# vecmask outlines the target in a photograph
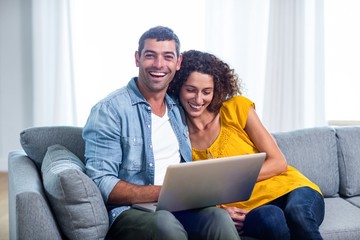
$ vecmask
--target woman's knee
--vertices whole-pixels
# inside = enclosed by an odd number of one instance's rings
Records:
[[[275,228],[284,225],[286,225],[286,221],[284,213],[282,209],[276,206],[270,205],[266,205],[251,211],[253,215],[254,214],[255,214],[255,218],[258,223],[262,223],[263,226],[270,228]]]
[[[295,190],[294,189],[294,194],[290,192],[288,199],[288,203],[285,208],[284,212],[286,217],[289,221],[297,224],[300,223],[304,223],[304,221],[311,221],[316,222],[319,226],[323,220],[324,216],[324,209],[325,207],[324,200],[321,194],[314,190],[310,188],[300,188]]]
[[[247,214],[244,224],[244,231],[245,235],[252,236],[261,239],[290,239],[290,231],[287,225],[284,213],[281,208],[273,205],[265,205],[252,210]]]

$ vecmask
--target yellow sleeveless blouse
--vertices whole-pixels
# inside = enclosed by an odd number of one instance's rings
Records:
[[[221,157],[257,153],[258,151],[244,130],[248,116],[249,111],[251,107],[255,108],[255,104],[244,96],[237,96],[230,99],[224,103],[220,110],[220,119],[221,127],[219,135],[212,145],[207,150],[202,150],[192,149],[192,156],[194,161]],[[250,200],[223,205],[224,206],[235,206],[243,209],[250,210],[262,205],[266,204],[284,195],[297,188],[307,186],[317,191],[322,195],[320,188],[292,166],[288,166],[287,171],[281,174],[265,180],[256,183],[251,196]]]

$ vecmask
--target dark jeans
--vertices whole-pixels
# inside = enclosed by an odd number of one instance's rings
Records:
[[[125,211],[118,216],[110,228],[106,237],[106,239],[127,239],[131,240],[138,239],[164,239],[168,240],[185,239],[224,239],[228,240],[235,239],[240,239],[232,220],[227,212],[223,209],[215,207],[210,207],[202,209],[172,213],[165,211],[158,211],[154,213],[147,212],[135,209],[130,209]]]
[[[319,227],[323,220],[324,216],[324,210],[325,206],[323,196],[316,191],[307,187],[303,187],[294,190],[270,203],[252,210],[247,214],[244,224],[244,236],[250,236],[259,239],[274,239],[279,240],[283,239],[320,240],[322,238],[319,232]]]

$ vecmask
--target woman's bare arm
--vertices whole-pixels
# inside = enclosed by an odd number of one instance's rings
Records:
[[[285,158],[272,135],[270,134],[261,122],[256,112],[252,107],[250,109],[245,129],[251,140],[255,145],[257,149],[261,152],[266,152],[267,156],[265,161],[261,169],[259,174],[258,181],[264,180],[276,175],[283,173],[287,170],[287,162]]]

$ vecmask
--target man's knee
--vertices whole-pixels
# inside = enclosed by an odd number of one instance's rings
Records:
[[[187,239],[187,234],[184,228],[181,223],[177,220],[173,214],[167,211],[158,211],[153,215],[155,219],[153,221],[156,225],[154,229],[156,229],[156,233],[155,234],[156,236],[161,238],[162,239]]]
[[[229,224],[232,225],[234,224],[228,212],[221,208],[215,207],[209,207],[202,210],[201,211],[202,215],[202,219],[203,219],[209,223],[206,224],[210,224],[216,226],[228,226]]]
[[[206,223],[203,225],[207,227],[204,228],[205,232],[203,234],[204,236],[208,235],[213,236],[214,239],[239,239],[239,236],[234,224],[234,223],[230,216],[228,212],[221,208],[215,207],[210,207],[205,209],[204,209],[203,213],[206,212],[203,216],[207,218]]]

